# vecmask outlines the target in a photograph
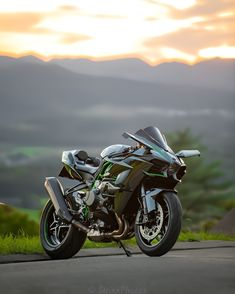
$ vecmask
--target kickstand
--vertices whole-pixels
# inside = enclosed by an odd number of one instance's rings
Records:
[[[119,248],[122,248],[127,256],[127,257],[131,257],[132,255],[131,251],[126,248],[124,244],[120,241],[117,241],[117,243],[119,246]]]

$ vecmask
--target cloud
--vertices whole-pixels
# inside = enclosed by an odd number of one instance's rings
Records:
[[[87,35],[75,34],[69,33],[65,33],[60,39],[60,43],[67,44],[73,44],[78,42],[85,41],[92,39],[92,37]]]
[[[170,14],[172,18],[176,17],[177,20],[182,19],[186,20],[187,18],[198,17],[198,20],[191,25],[184,28],[179,28],[177,31],[168,33],[158,37],[147,38],[143,44],[149,50],[156,50],[161,51],[161,48],[166,47],[178,50],[183,52],[186,54],[190,54],[198,56],[199,51],[203,48],[226,46],[235,46],[235,8],[233,11],[232,8],[231,1],[215,1],[215,5],[211,5],[211,1],[203,0],[199,0],[198,5],[182,10],[178,10],[172,7]]]
[[[1,13],[0,16],[0,32],[24,32],[31,31],[33,27],[39,23],[44,18],[43,14],[33,13]]]
[[[68,12],[73,12],[81,10],[76,6],[70,5],[63,5],[59,7],[60,12],[61,11]]]
[[[198,0],[195,5],[192,6],[185,9],[180,10],[173,7],[168,6],[169,10],[168,9],[168,14],[170,18],[177,19],[188,18],[198,16],[209,16],[216,15],[224,11],[234,11],[235,9],[234,0],[212,0],[214,1],[208,0]]]
[[[92,17],[100,19],[124,19],[127,17],[125,16],[118,15],[104,14],[98,14],[94,15],[90,15],[90,17]]]
[[[78,33],[65,32],[57,30],[53,28],[40,26],[42,22],[48,19],[53,20],[54,17],[59,17],[68,11],[69,12],[73,10],[73,12],[75,7],[71,6],[62,6],[60,11],[57,9],[56,11],[44,13],[24,13],[20,12],[12,13],[0,13],[0,43],[2,52],[6,51],[13,48],[13,53],[18,53],[23,51],[27,48],[26,52],[30,51],[41,54],[39,50],[35,51],[35,46],[39,49],[42,43],[47,43],[49,47],[57,43],[57,46],[72,44],[92,39],[89,35]],[[17,50],[21,47],[20,51]],[[24,45],[27,44],[27,47]]]
[[[185,52],[189,54],[196,54],[202,48],[208,47],[212,47],[224,44],[234,44],[234,33],[232,28],[228,26],[228,30],[225,32],[221,30],[218,30],[218,26],[211,30],[208,30],[200,26],[197,27],[187,28],[155,38],[151,38],[145,41],[144,44],[147,48],[151,49],[155,49],[164,47],[168,47],[177,49]],[[205,25],[209,27],[209,24]]]
[[[95,58],[104,58],[116,56],[139,56],[143,59],[154,64],[165,59],[180,59],[188,61],[199,58],[200,49],[217,48],[222,46],[235,47],[235,7],[234,0],[181,0],[177,1],[171,0],[142,0],[139,5],[134,6],[131,0],[125,2],[114,1],[108,6],[106,1],[101,1],[97,6],[88,1],[62,1],[52,4],[42,4],[43,8],[40,13],[36,12],[10,12],[0,13],[0,44],[2,50],[18,54],[26,50],[30,50],[45,56],[54,55],[73,55],[78,54]],[[169,58],[169,52],[174,52],[173,56]],[[29,9],[25,4],[25,11]]]
[[[192,6],[195,5],[195,4],[197,0],[177,0],[179,1],[173,0],[145,0],[146,3],[165,6],[166,7],[171,7],[179,9],[184,9]]]

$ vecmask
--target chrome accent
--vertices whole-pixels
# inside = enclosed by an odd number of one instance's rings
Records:
[[[150,241],[156,238],[160,232],[162,228],[164,216],[163,211],[160,205],[158,204],[157,203],[157,208],[158,214],[156,217],[156,225],[155,225],[150,228],[147,226],[146,225],[140,226],[140,232],[143,237],[147,240]]]
[[[113,235],[113,239],[117,241],[124,239],[127,235],[129,231],[129,227],[128,222],[124,219],[126,218],[122,217],[123,218],[124,226],[123,232],[119,235]]]
[[[98,187],[98,188],[102,194],[103,192],[108,193],[109,193],[113,194],[121,189],[120,188],[120,187],[115,186],[109,182],[107,181],[105,181],[101,183]]]

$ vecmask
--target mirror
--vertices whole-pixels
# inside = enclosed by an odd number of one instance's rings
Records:
[[[121,135],[126,139],[130,138],[129,137],[129,135],[125,132]]]
[[[191,157],[196,156],[200,156],[200,152],[197,150],[182,150],[178,152],[177,151],[176,156],[183,158]]]

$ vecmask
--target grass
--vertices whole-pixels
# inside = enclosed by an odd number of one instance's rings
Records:
[[[6,236],[0,236],[0,254],[15,254],[19,253],[23,254],[42,253],[43,253],[43,249],[41,245],[37,236],[33,237],[29,237],[25,236],[14,237],[13,235],[10,235]]]
[[[230,236],[222,234],[214,233],[210,233],[203,231],[199,232],[181,232],[179,237],[178,241],[183,241],[181,242],[188,241],[192,241],[190,242],[197,241],[201,241],[216,240],[231,241],[235,241],[235,236]]]
[[[44,252],[42,248],[38,236],[31,237],[25,236],[23,233],[21,236],[15,237],[12,235],[4,236],[0,236],[0,254],[23,254],[42,253]],[[235,241],[235,236],[228,236],[221,234],[214,234],[203,232],[181,232],[180,236],[178,241],[195,241],[214,240]],[[85,243],[83,248],[96,248],[113,247],[117,246],[115,242],[111,243],[97,243],[87,240]],[[129,246],[135,246],[136,244],[134,237],[133,239],[126,241],[125,240],[125,244]]]

